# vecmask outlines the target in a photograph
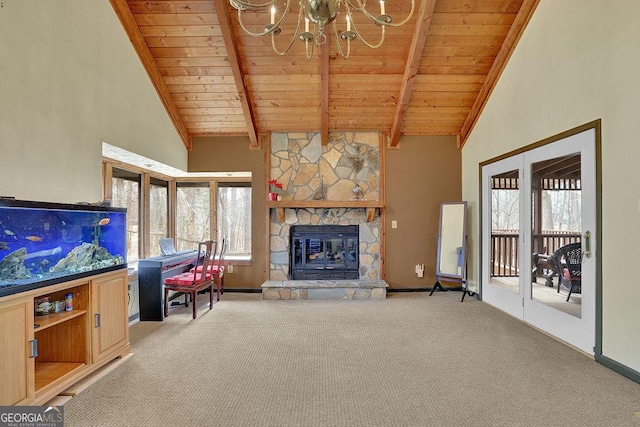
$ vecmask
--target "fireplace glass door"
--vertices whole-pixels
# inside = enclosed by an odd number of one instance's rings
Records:
[[[291,278],[295,280],[300,279],[359,279],[358,263],[359,259],[358,252],[358,237],[342,233],[331,235],[324,233],[305,233],[293,232],[291,238],[292,242]]]
[[[297,257],[294,266],[306,266],[306,268],[324,269],[325,260],[324,258],[325,244],[324,239],[316,238],[311,238],[307,239],[296,239],[296,247],[298,248],[304,246],[304,251],[300,250],[296,250]]]

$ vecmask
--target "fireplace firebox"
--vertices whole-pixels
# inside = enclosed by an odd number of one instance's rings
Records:
[[[295,280],[338,279],[359,279],[359,225],[344,226],[336,225],[297,225],[290,228],[290,279]]]

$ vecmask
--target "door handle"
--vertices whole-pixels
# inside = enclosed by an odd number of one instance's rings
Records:
[[[583,252],[582,250],[583,257],[590,258],[591,258],[591,235],[590,231],[586,231],[583,235],[584,242],[583,243]]]
[[[98,313],[96,314],[95,315],[95,327],[98,328],[100,327],[100,314]]]
[[[34,340],[30,340],[29,343],[31,347],[31,355],[28,357],[30,358],[34,358],[38,357],[38,343],[37,339],[32,339]]]

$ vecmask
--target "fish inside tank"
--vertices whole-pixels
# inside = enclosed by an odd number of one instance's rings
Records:
[[[126,268],[126,244],[125,237],[126,209],[84,205],[74,205],[24,201],[8,199],[0,201],[0,296],[7,295],[120,268]]]

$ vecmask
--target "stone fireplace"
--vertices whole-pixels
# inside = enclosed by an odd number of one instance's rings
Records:
[[[381,276],[381,220],[379,210],[361,207],[369,201],[374,201],[375,206],[382,206],[378,202],[382,191],[381,184],[380,135],[376,132],[332,132],[326,145],[322,146],[320,133],[272,133],[270,143],[270,179],[275,179],[284,186],[276,209],[270,209],[269,234],[270,253],[269,280],[274,281],[285,281],[293,278],[290,230],[294,227],[305,226],[351,226],[357,229],[357,266],[348,279],[379,280]],[[362,189],[362,200],[355,203],[353,189],[356,184]],[[276,214],[277,209],[282,209],[283,215]]]

